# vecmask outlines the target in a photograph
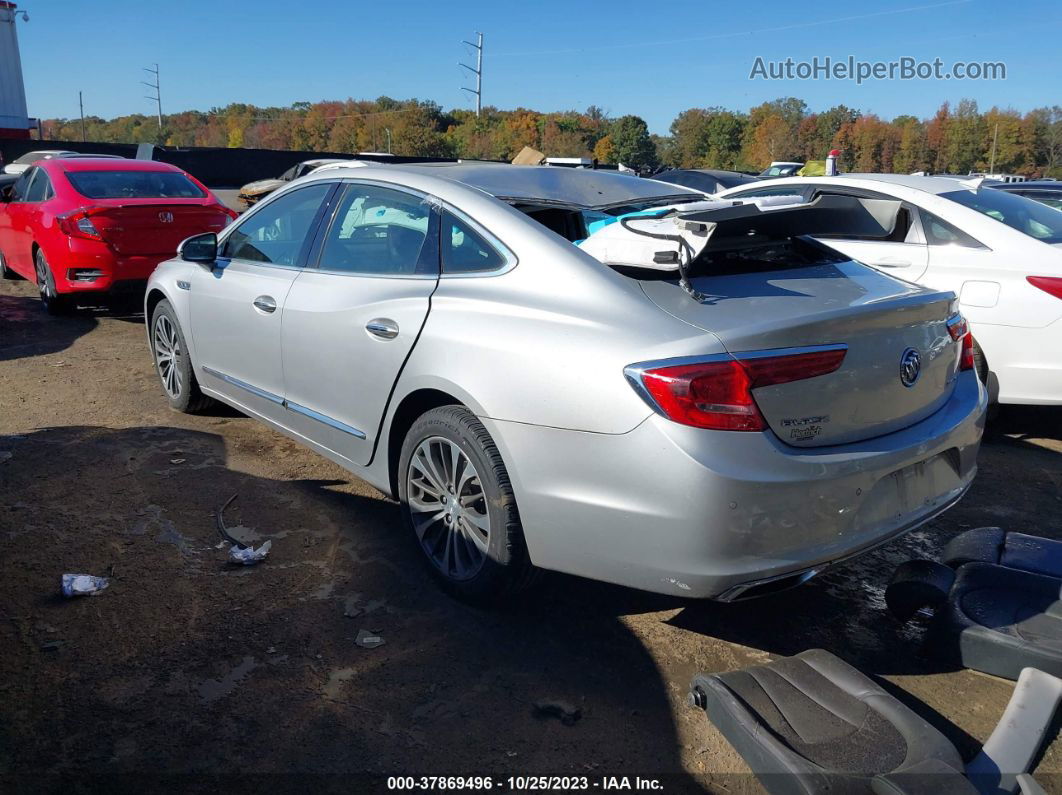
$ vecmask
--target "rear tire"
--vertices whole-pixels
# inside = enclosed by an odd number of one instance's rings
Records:
[[[408,431],[401,452],[398,474],[399,497],[404,518],[432,575],[449,594],[464,601],[481,604],[496,604],[531,586],[538,572],[530,563],[512,485],[497,447],[479,419],[465,407],[454,405],[434,409],[421,416]]]
[[[35,275],[42,307],[46,313],[52,316],[68,315],[74,307],[71,296],[59,294],[57,290],[54,275],[41,249],[37,248],[34,258],[35,270]]]
[[[5,258],[2,252],[0,252],[0,278],[7,280],[17,280],[23,278],[18,274],[7,267]]]
[[[193,414],[201,412],[213,404],[214,400],[201,392],[193,371],[185,339],[172,306],[168,300],[163,299],[156,306],[150,321],[149,337],[156,370],[168,402],[172,408],[183,413]]]

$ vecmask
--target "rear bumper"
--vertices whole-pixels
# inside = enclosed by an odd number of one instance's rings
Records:
[[[513,482],[531,558],[538,566],[653,591],[693,597],[737,599],[762,582],[805,572],[860,553],[924,523],[957,502],[974,479],[987,397],[973,373],[963,373],[949,402],[932,416],[902,431],[858,443],[811,449],[789,448],[771,434],[704,431],[681,426],[654,415],[628,434],[591,434],[483,419],[499,446]]]
[[[127,256],[118,255],[106,243],[71,238],[62,251],[50,253],[46,248],[45,253],[54,273],[57,290],[61,293],[79,293],[122,292],[143,289],[148,278],[158,265],[171,255]]]

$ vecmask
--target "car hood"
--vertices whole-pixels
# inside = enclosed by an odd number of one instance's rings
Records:
[[[271,192],[286,184],[286,181],[278,178],[267,179],[259,180],[246,184],[240,188],[239,195],[253,195]]]

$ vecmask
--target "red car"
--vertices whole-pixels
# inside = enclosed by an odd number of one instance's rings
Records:
[[[14,279],[16,274],[38,283],[42,304],[49,314],[59,314],[80,301],[126,296],[131,299],[141,294],[147,279],[159,262],[174,256],[179,242],[192,235],[222,230],[237,214],[226,207],[194,177],[169,164],[152,161],[100,158],[54,159],[39,161],[0,195],[0,275]]]

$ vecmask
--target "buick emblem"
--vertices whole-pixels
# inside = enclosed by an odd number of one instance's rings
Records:
[[[921,357],[918,351],[913,348],[908,348],[903,354],[901,358],[901,371],[900,375],[901,381],[905,387],[912,387],[919,378],[921,371]]]
[[[172,212],[167,211],[163,211],[158,213],[158,218],[161,223],[172,223],[174,219]]]

